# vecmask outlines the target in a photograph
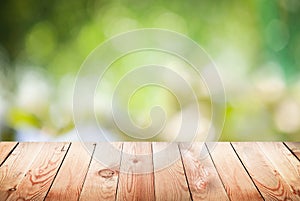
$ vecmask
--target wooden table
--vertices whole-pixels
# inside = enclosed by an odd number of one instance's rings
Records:
[[[169,151],[163,154],[151,154],[164,147],[166,143],[135,142],[113,143],[120,152],[119,156],[106,154],[110,162],[107,167],[98,162],[79,142],[41,142],[37,143],[31,142],[0,142],[0,200],[118,200],[300,200],[300,143],[262,142],[243,142],[195,143],[190,147],[182,143],[168,143]],[[178,156],[178,160],[163,168],[159,164],[169,160],[171,156]],[[91,143],[93,154],[106,143]],[[135,170],[153,170],[143,174],[134,174]],[[145,153],[146,157],[141,158],[140,155]]]

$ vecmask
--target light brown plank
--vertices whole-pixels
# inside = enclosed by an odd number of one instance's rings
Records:
[[[85,177],[91,160],[91,156],[86,150],[80,142],[71,143],[69,150],[56,177],[46,197],[46,200],[55,200],[59,201],[72,200],[78,200],[80,195]],[[91,142],[90,146],[94,146]]]
[[[6,200],[7,198],[10,194],[18,189],[18,185],[25,175],[30,166],[38,153],[40,152],[42,147],[45,144],[41,143],[25,142],[27,143],[19,143],[19,144],[10,155],[8,158],[0,168],[0,200]]]
[[[0,142],[0,164],[2,164],[12,150],[17,144],[17,142]]]
[[[117,200],[154,200],[154,193],[153,168],[151,142],[124,142],[123,147],[123,151],[121,164],[120,171],[119,180],[117,192]]]
[[[80,201],[103,200],[107,201],[111,200],[111,201],[115,200],[116,191],[118,178],[122,147],[122,143],[111,143],[115,146],[111,146],[109,143],[103,142],[97,143],[93,158],[86,178],[84,184],[80,197]],[[115,148],[117,150],[111,150]]]
[[[269,160],[260,148],[257,143],[253,142],[249,143],[243,142],[235,142],[237,143],[232,143],[235,149],[252,178],[258,188],[266,200],[296,200],[300,197],[297,198],[295,194],[291,191],[289,186]]]
[[[191,145],[188,143],[180,144],[180,149],[185,170],[188,181],[189,186],[191,191],[193,200],[229,200],[225,190],[216,170],[211,160],[210,156],[204,143],[196,142]]]
[[[289,148],[297,157],[300,161],[300,142],[285,142],[285,143]]]
[[[153,160],[154,166],[155,188],[155,194],[156,200],[191,200],[190,194],[187,183],[182,163],[178,146],[176,143],[171,143],[153,142]]]
[[[248,175],[239,159],[238,158],[230,144],[231,143],[225,142],[220,142],[216,143],[207,143],[207,145],[211,154],[214,163],[224,185],[227,193],[231,201],[232,200],[238,200],[236,201],[245,200],[263,200],[263,199],[256,188],[251,179]]]
[[[296,195],[297,195],[297,199],[300,200],[300,163],[298,159],[285,147],[283,143],[279,142],[259,142],[257,143],[268,158],[284,179],[290,186],[292,192]]]
[[[37,156],[26,175],[21,182],[18,187],[16,191],[12,192],[12,193],[7,200],[9,201],[18,200],[43,200],[52,182],[65,155],[70,143],[46,143],[42,148],[42,150]]]

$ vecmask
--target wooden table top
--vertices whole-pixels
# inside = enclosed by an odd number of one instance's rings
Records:
[[[300,200],[300,143],[292,142],[243,142],[193,143],[190,147],[183,143],[141,142],[135,142],[113,143],[116,150],[120,150],[119,154],[110,154],[102,148],[109,143],[90,143],[93,151],[90,155],[80,142],[0,142],[0,201],[5,200],[134,200],[259,200]],[[107,160],[104,165],[96,160],[98,153],[104,153]],[[168,145],[168,151],[163,153],[158,152]],[[169,164],[169,160],[175,155],[178,159]],[[144,173],[135,173],[144,169]]]

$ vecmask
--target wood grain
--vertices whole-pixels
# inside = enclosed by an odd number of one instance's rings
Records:
[[[189,143],[180,144],[180,150],[188,182],[192,195],[193,200],[229,200],[225,190],[216,170],[211,160],[210,156],[204,143],[194,143],[190,145]]]
[[[0,142],[0,160],[2,164],[0,168],[0,201],[5,200],[78,200],[82,201],[95,200],[231,200],[300,200],[300,172],[299,147],[300,143],[290,142],[250,142],[244,143],[240,142],[230,143],[226,142],[210,143],[195,143],[190,146],[186,143],[139,142],[115,143],[94,143],[86,144],[93,153],[88,153],[81,143],[34,143]]]
[[[0,142],[0,165],[2,164],[12,150],[17,144],[17,142]]]
[[[232,200],[263,200],[263,199],[250,178],[245,170],[238,157],[231,146],[229,142],[219,142],[217,143],[207,143],[207,145],[211,154],[214,163],[222,181],[225,187],[227,193],[231,201]]]
[[[281,174],[284,179],[290,186],[291,191],[296,195],[298,200],[300,200],[300,163],[298,159],[285,147],[283,143],[279,142],[258,142],[257,144],[259,145],[261,149],[265,154],[274,166],[279,173]]]
[[[123,152],[121,164],[117,194],[117,200],[154,200],[154,188],[152,154],[151,142],[124,142],[123,147]]]
[[[298,160],[300,160],[300,142],[285,142],[285,143],[293,153],[297,156]]]
[[[183,167],[178,146],[176,143],[163,143],[153,142],[153,160],[154,166],[155,188],[155,194],[156,200],[191,200],[190,194]]]
[[[20,183],[16,191],[12,192],[7,200],[9,201],[16,200],[43,200],[52,182],[65,155],[70,143],[46,143],[42,148],[42,150],[37,156],[26,175]]]
[[[80,197],[80,201],[103,200],[107,201],[111,201],[115,200],[116,196],[116,191],[119,172],[122,147],[122,143],[111,143],[113,144],[107,143],[101,142],[103,143],[97,143],[94,154],[94,156],[89,169]],[[110,149],[115,149],[119,151],[117,153]],[[104,160],[99,160],[104,158],[108,159],[102,164]]]
[[[36,156],[40,151],[44,143],[39,143],[27,142],[25,143],[19,143],[19,144],[10,155],[9,157],[0,168],[0,200],[6,200],[10,194],[18,189],[18,185],[25,175]]]
[[[268,200],[296,200],[298,199],[295,195],[290,189],[289,185],[283,178],[278,171],[269,160],[259,147],[257,143],[252,143],[254,142],[249,143],[235,142],[237,143],[232,143],[236,151],[240,157],[243,163],[247,169],[253,180],[265,199]]]
[[[70,145],[69,150],[55,179],[46,197],[46,200],[64,201],[67,200],[78,200],[80,195],[86,174],[91,160],[91,156],[83,146],[80,142],[75,142]],[[89,146],[95,146],[92,142]]]

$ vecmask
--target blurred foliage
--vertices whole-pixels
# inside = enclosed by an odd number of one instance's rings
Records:
[[[152,27],[169,29],[185,34],[200,44],[212,57],[218,66],[225,85],[228,102],[226,121],[221,140],[300,140],[300,77],[300,0],[264,0],[242,1],[235,0],[199,1],[165,1],[148,1],[126,0],[122,1],[94,0],[78,0],[74,1],[64,0],[43,1],[33,0],[6,0],[0,2],[0,126],[2,139],[14,139],[13,134],[27,126],[39,129],[51,136],[55,136],[66,133],[74,129],[72,114],[72,90],[76,74],[85,58],[97,45],[115,34],[134,29]],[[139,94],[130,104],[131,109],[148,110],[149,105],[143,103],[146,95]],[[117,76],[121,72],[116,71],[113,75]],[[153,93],[150,89],[146,94]],[[162,104],[168,105],[168,101]]]

